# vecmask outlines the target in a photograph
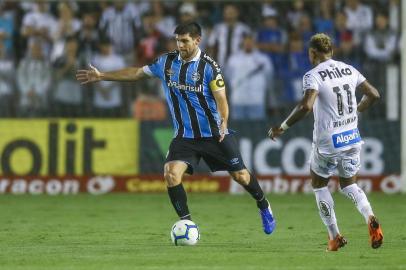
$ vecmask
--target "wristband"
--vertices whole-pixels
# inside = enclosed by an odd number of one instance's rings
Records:
[[[280,128],[284,131],[288,129],[289,127],[286,122],[285,120],[281,125]]]

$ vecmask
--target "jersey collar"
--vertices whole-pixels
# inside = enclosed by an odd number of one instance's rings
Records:
[[[179,52],[178,59],[178,60],[183,62],[185,63],[189,62],[198,61],[200,58],[201,54],[201,50],[198,46],[198,51],[194,58],[190,59],[192,60],[186,61],[184,61],[181,57]]]

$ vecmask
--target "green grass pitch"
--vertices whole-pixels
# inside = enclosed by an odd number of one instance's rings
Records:
[[[196,247],[175,247],[170,241],[170,228],[177,218],[166,194],[147,194],[141,195],[119,194],[99,196],[82,195],[76,196],[18,196],[0,195],[0,269],[87,269],[177,269],[296,269],[300,270],[351,269],[406,269],[406,195],[370,194],[369,198],[376,213],[381,221],[385,235],[384,245],[376,251],[369,247],[367,227],[350,200],[335,192],[336,212],[341,232],[348,239],[348,245],[338,252],[326,253],[327,233],[318,215],[313,195],[269,195],[277,221],[276,231],[270,236],[263,234],[256,206],[249,196],[234,196],[226,194],[189,194],[189,205],[194,220],[200,227],[201,239]]]

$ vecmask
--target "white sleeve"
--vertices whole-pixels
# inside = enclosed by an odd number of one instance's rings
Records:
[[[354,68],[355,72],[356,72],[357,76],[356,86],[358,86],[366,80],[366,79],[358,70]]]
[[[312,89],[319,91],[319,84],[315,76],[310,73],[306,73],[303,77],[303,91],[309,90]]]
[[[148,65],[146,65],[142,67],[143,70],[145,74],[146,74],[150,77],[153,77],[154,75],[150,69]]]

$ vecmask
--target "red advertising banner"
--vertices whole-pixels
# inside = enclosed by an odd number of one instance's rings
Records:
[[[157,193],[166,192],[166,186],[164,181],[162,175],[143,175],[123,176],[99,175],[101,176],[77,177],[71,177],[67,176],[61,177],[0,177],[0,194],[12,194],[16,195],[23,194],[40,195],[38,194],[57,195],[63,195],[85,193],[96,195],[121,192],[126,193]],[[233,194],[241,194],[245,192],[243,188],[237,183],[231,180],[230,177],[203,175],[186,177],[183,183],[187,192],[199,192],[208,193],[227,192]],[[299,193],[312,193],[310,178],[307,176],[259,176],[258,180],[265,192],[270,193],[284,194]],[[399,193],[402,189],[400,178],[398,175],[390,175],[386,176],[359,176],[358,183],[361,188],[368,193],[374,191],[383,192],[388,194]],[[333,192],[339,189],[337,179],[330,181],[329,187]]]

